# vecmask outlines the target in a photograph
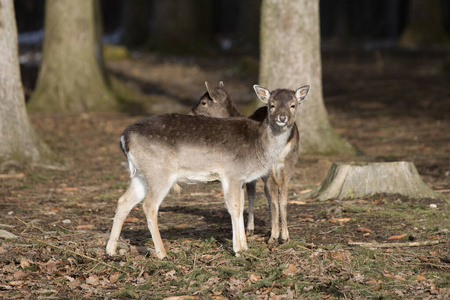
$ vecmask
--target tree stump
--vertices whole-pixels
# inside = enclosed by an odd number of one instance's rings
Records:
[[[410,162],[401,161],[399,162],[387,162],[377,163],[355,162],[346,163],[342,162],[337,163],[333,163],[326,177],[318,187],[305,197],[319,199],[317,200],[360,198],[371,195],[378,194],[398,194],[417,199],[426,198],[440,198],[439,194],[435,192],[426,185],[421,178],[414,164]]]

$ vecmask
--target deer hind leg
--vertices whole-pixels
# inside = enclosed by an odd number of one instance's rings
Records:
[[[246,184],[247,195],[248,199],[248,217],[246,235],[250,236],[254,234],[254,204],[256,192],[256,181],[253,181]]]
[[[120,234],[124,221],[133,207],[143,200],[146,194],[146,185],[145,180],[142,176],[136,175],[132,179],[131,183],[129,187],[125,193],[120,197],[114,218],[113,224],[110,235],[108,243],[107,242],[106,253],[109,255],[115,255]]]
[[[243,216],[244,204],[244,191],[242,183],[222,179],[222,185],[224,193],[225,201],[229,212],[231,216],[232,223],[233,237],[233,249],[237,256],[239,255],[239,252],[244,251],[248,249],[246,237],[245,232],[244,220]]]
[[[160,259],[166,258],[167,254],[164,247],[159,230],[157,216],[160,205],[172,187],[176,180],[176,176],[164,176],[164,174],[157,171],[158,177],[153,176],[151,180],[148,180],[148,188],[149,192],[147,194],[143,203],[143,209],[145,213],[149,230],[150,231],[155,248],[157,257]]]

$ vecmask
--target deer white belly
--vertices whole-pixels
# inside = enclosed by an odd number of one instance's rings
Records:
[[[220,175],[216,172],[206,171],[200,172],[198,171],[180,170],[177,177],[177,182],[181,182],[189,184],[194,184],[208,182],[219,180],[220,180]]]

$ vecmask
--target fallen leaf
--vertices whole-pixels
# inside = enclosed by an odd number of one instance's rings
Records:
[[[382,286],[382,284],[378,284],[376,285],[369,290],[373,291],[377,291],[381,290]]]
[[[57,271],[58,267],[57,263],[55,261],[51,261],[51,260],[47,262],[45,266],[46,268],[46,272],[51,273],[53,273]]]
[[[363,232],[368,233],[373,231],[365,227],[358,227],[357,230],[359,232]]]
[[[124,223],[133,223],[138,221],[139,219],[135,217],[127,217],[124,221]]]
[[[291,205],[306,205],[306,202],[298,200],[291,200],[293,201],[288,201],[288,204]]]
[[[78,225],[77,228],[78,229],[89,229],[94,228],[94,225],[92,224],[86,224],[82,225]]]
[[[295,275],[295,274],[297,271],[297,267],[295,265],[291,264],[289,264],[289,265],[284,271],[283,269],[283,274],[287,276],[291,276]]]
[[[175,270],[172,270],[170,271],[165,274],[166,279],[177,279],[176,272]]]
[[[254,283],[255,283],[262,278],[261,277],[261,276],[253,274],[251,274],[249,278],[249,282]]]
[[[440,238],[440,237],[434,234],[432,235],[430,235],[426,238],[434,240],[439,240]]]
[[[184,229],[190,227],[190,225],[185,223],[181,224],[178,224],[172,227],[175,229]]]
[[[408,235],[404,234],[399,234],[401,235],[396,235],[388,237],[387,240],[399,240],[404,238]]]
[[[30,267],[30,265],[31,265],[29,260],[27,258],[23,257],[22,258],[20,262],[20,264],[23,270],[24,269]]]
[[[109,279],[111,283],[115,283],[117,280],[120,274],[119,272],[116,272],[112,275],[111,275]]]
[[[80,285],[80,281],[79,279],[75,279],[71,281],[70,280],[67,284],[70,288],[75,289],[79,287]]]
[[[417,275],[416,279],[414,280],[419,281],[425,281],[426,279],[426,277],[422,275]]]
[[[342,224],[342,223],[346,223],[350,221],[352,219],[350,218],[339,218],[337,219],[336,220],[336,221]]]
[[[86,280],[86,283],[90,285],[96,286],[99,285],[99,281],[98,276],[94,275],[89,276]]]
[[[14,272],[13,276],[15,280],[19,280],[22,279],[27,276],[27,273],[26,273],[21,270]]]

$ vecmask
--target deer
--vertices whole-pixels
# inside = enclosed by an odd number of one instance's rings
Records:
[[[233,250],[236,256],[240,256],[242,252],[248,250],[243,218],[244,204],[244,185],[268,174],[281,155],[292,132],[300,102],[305,99],[310,86],[303,87],[296,90],[279,89],[272,92],[255,84],[254,88],[260,100],[267,104],[267,116],[262,123],[244,117],[236,118],[218,118],[180,114],[171,114],[153,115],[129,125],[120,136],[120,146],[127,159],[131,181],[125,193],[119,198],[109,239],[106,246],[106,253],[111,256],[115,255],[123,224],[131,209],[141,202],[147,220],[147,224],[154,244],[156,255],[159,259],[164,259],[167,255],[158,227],[157,213],[162,202],[173,185],[180,182],[192,184],[220,180],[227,209],[231,217]]]
[[[289,233],[287,220],[288,183],[294,172],[294,168],[297,162],[299,154],[299,132],[295,123],[293,128],[283,151],[277,162],[272,167],[268,175],[263,176],[264,188],[265,194],[268,202],[271,224],[271,233],[267,243],[272,244],[278,241],[285,243],[289,241]],[[191,110],[188,114],[195,115],[202,115],[222,118],[231,117],[242,117],[243,115],[236,107],[221,81],[218,87],[210,87],[207,81],[205,83],[207,92],[201,97],[199,101]],[[256,180],[246,184],[248,203],[248,216],[246,233],[249,237],[254,234],[254,204],[256,193]],[[249,118],[259,122],[263,122],[267,116],[267,109],[264,107],[259,107]]]

